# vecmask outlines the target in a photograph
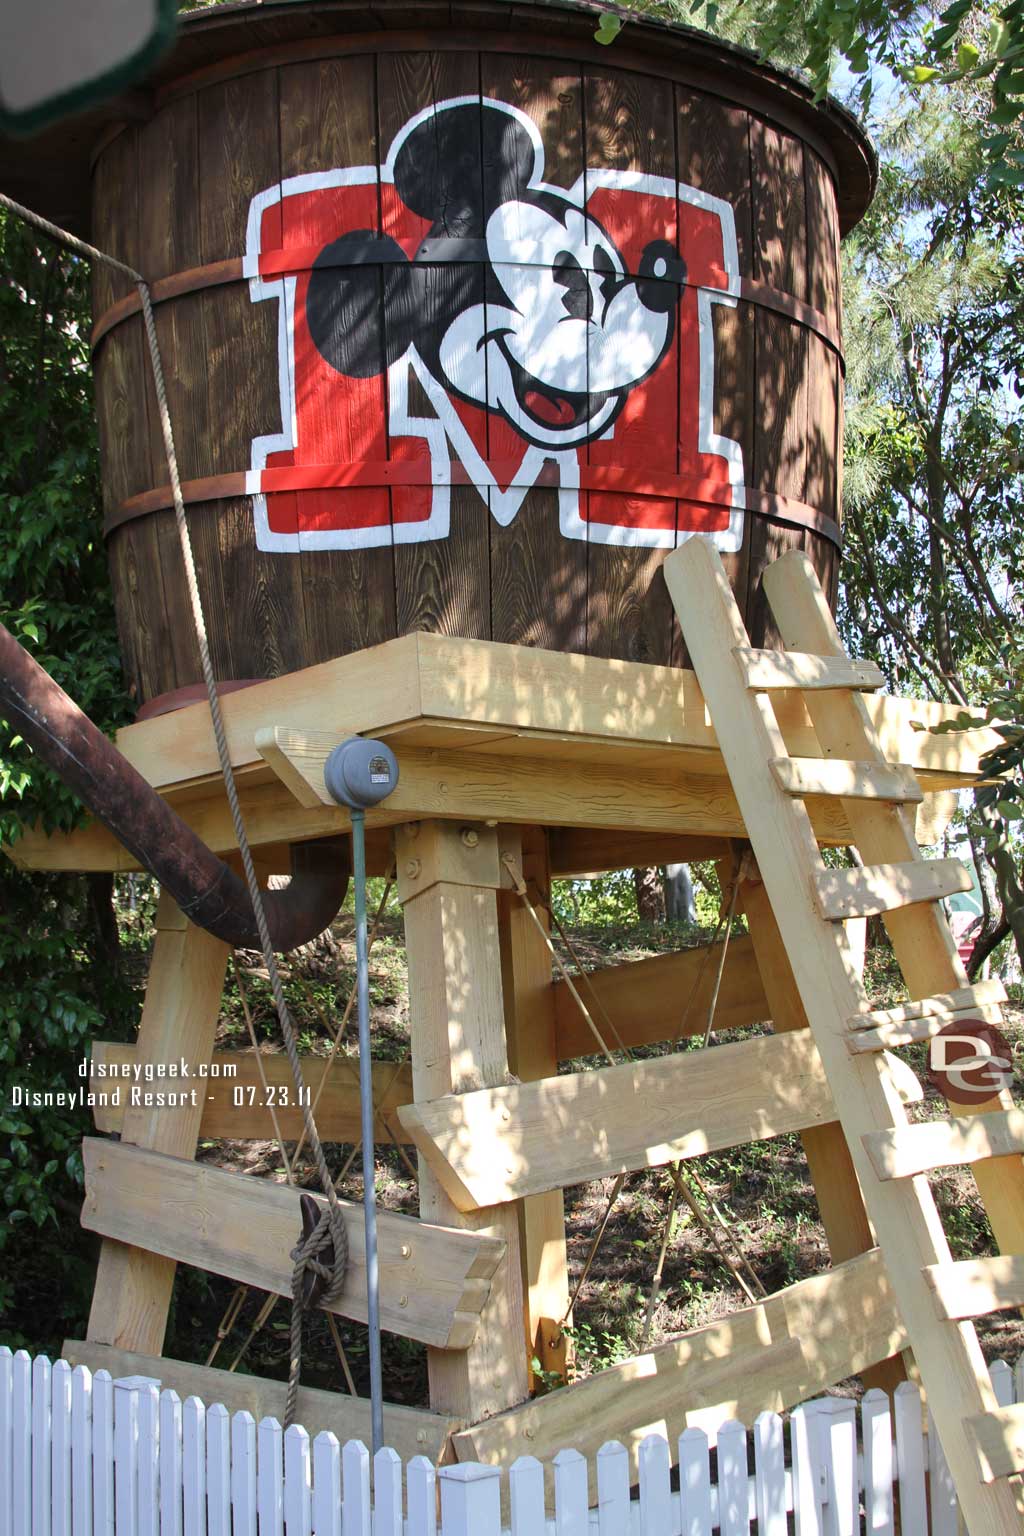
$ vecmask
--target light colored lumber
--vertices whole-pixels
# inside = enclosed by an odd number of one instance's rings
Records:
[[[978,1116],[929,1122],[875,1131],[865,1136],[865,1145],[879,1180],[905,1179],[934,1169],[975,1164],[983,1160],[1024,1153],[1024,1110],[988,1112]]]
[[[968,979],[942,909],[932,902],[889,911],[883,918],[910,995],[921,997],[965,987]],[[774,563],[764,574],[764,587],[786,645],[818,652],[842,653],[842,643],[833,617],[813,577],[813,568],[802,553],[792,552]],[[894,751],[893,737],[871,705],[878,702],[857,693],[822,693],[803,696],[824,754],[877,761],[896,760],[919,766],[912,747]],[[1005,1252],[1024,1252],[1024,1160],[1017,1158],[977,1164],[973,1173],[999,1248]],[[909,812],[865,802],[847,801],[845,807],[857,847],[864,862],[899,862],[920,857]],[[906,721],[913,735],[939,740],[931,729],[913,731],[914,714],[919,725],[932,728],[938,720],[926,710],[916,710]],[[1012,1096],[1006,1089],[993,1100],[959,1114],[1014,1108]]]
[[[498,896],[498,910],[503,992],[510,1071],[522,1082],[531,1082],[557,1074],[558,1062],[551,952],[533,919],[516,892],[503,887]],[[519,1207],[528,1360],[532,1377],[534,1357],[544,1370],[566,1376],[569,1356],[569,1336],[560,1325],[568,1310],[570,1296],[563,1192],[559,1186],[524,1199]],[[527,829],[505,828],[499,832],[499,851],[510,855],[526,884],[543,931],[550,932],[550,861],[546,834],[542,828]]]
[[[284,1140],[297,1140],[303,1131],[303,1115],[297,1104],[291,1069],[284,1053],[261,1053],[258,1063],[253,1051],[217,1051],[211,1058],[211,1076],[191,1080],[182,1086],[199,1085],[202,1104],[200,1136],[206,1139],[272,1139],[275,1135],[274,1114]],[[316,1120],[321,1136],[328,1142],[352,1143],[361,1139],[358,1057],[341,1056],[328,1071],[325,1058],[306,1055],[302,1057],[303,1078],[316,1104]],[[138,1094],[178,1085],[163,1079],[145,1082],[135,1046],[95,1040],[92,1049],[89,1090],[109,1100],[91,1105],[96,1129],[104,1133],[121,1132],[128,1101],[134,1092]],[[374,1101],[377,1108],[376,1139],[383,1142],[402,1132],[395,1110],[412,1099],[411,1065],[379,1060],[373,1064]],[[140,1073],[139,1078],[110,1075],[117,1067]],[[270,1090],[269,1102],[264,1093],[260,1065]],[[234,1103],[235,1093],[242,1095],[243,1104]],[[117,1093],[117,1102],[109,1102],[110,1094]]]
[[[831,921],[883,914],[915,903],[934,901],[973,888],[971,875],[961,861],[954,859],[920,860],[903,864],[881,864],[852,869],[825,869],[816,875],[815,885],[819,915]]]
[[[898,1026],[926,1018],[934,1018],[942,1022],[947,1022],[972,1010],[977,1010],[982,1018],[986,1017],[981,1009],[1006,1002],[1005,987],[999,978],[988,978],[947,992],[918,999],[886,1009],[871,1010],[852,1015],[848,1022],[850,1030],[871,1030],[888,1026]]]
[[[822,1125],[805,1127],[800,1134],[832,1263],[839,1264],[871,1249],[875,1242],[854,1165],[840,1124],[834,1120]],[[808,1029],[807,1018],[764,883],[757,876],[743,880],[739,888],[739,910],[746,915],[755,956],[776,1034]],[[862,1373],[865,1387],[892,1392],[907,1373],[901,1355],[869,1367]],[[853,925],[856,939],[862,939],[864,924]]]
[[[982,1015],[976,1010],[952,1014],[944,1018],[929,1016],[913,1020],[902,1026],[890,1025],[877,1029],[850,1033],[847,1037],[847,1047],[852,1055],[897,1049],[932,1038],[950,1023],[959,1022],[973,1022],[994,1012],[988,1007]]]
[[[753,690],[774,690],[787,689],[816,690],[840,688],[875,690],[885,685],[884,674],[876,664],[841,656],[831,656],[797,652],[736,647],[733,652],[746,688]]]
[[[687,646],[715,721],[721,746],[806,1013],[814,1034],[892,1285],[969,1526],[987,1536],[1020,1536],[1024,1496],[1007,1482],[985,1487],[978,1482],[977,1459],[960,1435],[961,1420],[996,1406],[984,1359],[972,1327],[939,1321],[926,1299],[923,1267],[949,1259],[949,1250],[932,1197],[923,1179],[883,1184],[876,1179],[861,1138],[906,1120],[885,1057],[850,1057],[844,1040],[849,1016],[865,1008],[865,998],[842,924],[822,921],[814,905],[812,876],[821,861],[803,802],[785,796],[769,766],[786,751],[768,694],[748,691],[730,652],[748,641],[720,556],[705,540],[693,539],[667,557],[663,569]],[[828,648],[807,625],[799,626],[772,589],[772,603],[786,643],[817,653]],[[794,582],[812,608],[832,619],[810,564],[805,559]],[[850,800],[846,810],[895,820],[908,813],[888,806]],[[822,739],[822,751],[844,758],[867,754],[846,735],[842,740]],[[806,693],[805,700],[857,699],[857,694]],[[810,1327],[812,1338],[821,1338],[823,1314]],[[924,994],[936,988],[908,979],[908,985]],[[862,857],[887,859],[891,856],[861,849]]]
[[[155,938],[136,1049],[139,1065],[157,1070],[170,1061],[184,1061],[191,1070],[207,1065],[212,1055],[229,949],[224,943],[188,922],[165,892],[158,903]],[[138,1233],[136,1242],[112,1240],[113,1232],[101,1246],[87,1331],[90,1341],[159,1354],[163,1344],[175,1270],[173,1258],[153,1253],[144,1233]],[[122,1141],[184,1159],[195,1156],[203,1108],[199,1102],[160,1112],[144,1103],[126,1106],[121,1129]]]
[[[74,1367],[80,1364],[95,1372],[104,1368],[115,1378],[139,1375],[160,1381],[162,1388],[174,1390],[182,1400],[194,1395],[208,1405],[221,1404],[231,1413],[248,1411],[257,1422],[268,1416],[283,1422],[287,1384],[239,1372],[197,1365],[169,1358],[119,1350],[100,1344],[70,1339],[65,1341],[61,1356]],[[372,1443],[370,1399],[343,1393],[299,1386],[296,1419],[313,1437],[324,1431],[333,1433],[342,1444],[353,1438]],[[454,1421],[428,1411],[385,1402],[384,1407],[384,1440],[404,1461],[421,1454],[436,1464],[441,1462]]]
[[[718,968],[720,945],[714,946],[709,954],[707,945],[590,970],[575,982],[588,1008],[614,1048],[616,1035],[628,1048],[703,1033]],[[730,940],[716,1012],[716,1031],[727,1031],[764,1021],[770,1013],[750,937],[741,935]],[[596,1047],[591,1033],[564,979],[557,979],[553,986],[558,1059],[563,1060],[594,1054]]]
[[[485,1089],[402,1107],[398,1113],[404,1127],[456,1205],[465,1210],[496,1204],[622,1172],[653,1167],[832,1121],[836,1113],[814,1043],[808,1032],[797,1032],[523,1083]]]
[[[881,1255],[873,1250],[830,1271],[799,1282],[755,1306],[744,1309],[571,1386],[455,1434],[453,1443],[459,1460],[474,1460],[506,1468],[522,1454],[546,1460],[568,1445],[587,1457],[592,1477],[596,1453],[607,1439],[619,1440],[629,1448],[636,1481],[636,1455],[642,1438],[651,1433],[666,1437],[674,1460],[678,1435],[687,1427],[701,1427],[712,1439],[723,1420],[733,1417],[749,1423],[760,1411],[784,1409],[904,1348],[906,1337]]]
[[[952,1320],[975,1319],[994,1312],[1024,1307],[1024,1255],[995,1255],[933,1266],[925,1270],[925,1277],[935,1293],[936,1307],[941,1317]]]
[[[414,1096],[417,1101],[504,1082],[508,1073],[496,891],[501,880],[496,831],[486,827],[472,828],[476,841],[469,847],[458,824],[426,822],[403,827],[396,837],[396,865],[409,878],[410,865],[418,864],[421,870],[466,872],[467,856],[477,862],[479,884],[417,880],[417,888],[406,895],[404,914],[409,971],[410,1025]],[[509,1344],[523,1337],[524,1302],[518,1212],[513,1205],[464,1214],[458,1211],[425,1163],[420,1163],[420,1215],[425,1219],[501,1237],[507,1248],[495,1275],[474,1346],[459,1354],[428,1350],[429,1399],[433,1408],[471,1422],[521,1401],[529,1392],[525,1351]]]
[[[84,1227],[190,1264],[279,1295],[291,1295],[293,1263],[289,1255],[302,1227],[298,1192],[287,1185],[94,1138],[84,1138],[86,1196],[81,1217]],[[379,1212],[382,1327],[443,1349],[465,1350],[476,1335],[480,1311],[505,1252],[494,1238],[419,1222],[415,1218]],[[342,1202],[350,1245],[349,1266],[342,1294],[328,1310],[364,1322],[366,1318],[365,1252],[361,1205]]]
[[[1014,1404],[995,1408],[991,1412],[970,1418],[963,1427],[968,1440],[977,1448],[985,1479],[989,1482],[1024,1471],[1024,1404]]]
[[[913,770],[903,765],[882,765],[838,759],[817,760],[786,757],[773,760],[771,766],[776,778],[787,794],[798,796],[827,795],[902,803],[919,803],[924,797]]]

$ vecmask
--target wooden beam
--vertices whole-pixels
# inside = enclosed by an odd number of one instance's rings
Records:
[[[676,1457],[678,1435],[687,1427],[701,1427],[713,1440],[720,1423],[731,1417],[749,1423],[763,1410],[781,1411],[905,1348],[906,1337],[881,1255],[875,1249],[830,1271],[795,1284],[758,1305],[744,1309],[585,1380],[453,1435],[457,1458],[508,1468],[521,1454],[547,1460],[568,1444],[586,1457],[593,1477],[596,1454],[608,1439],[625,1442],[633,1462],[633,1481],[637,1479],[636,1457],[641,1440],[652,1432],[667,1437],[671,1457]]]
[[[297,1192],[286,1185],[95,1138],[83,1140],[86,1191],[81,1223],[87,1228],[183,1262],[280,1295],[291,1296],[293,1265],[290,1255],[301,1225]],[[382,1210],[379,1215],[382,1326],[390,1331],[448,1350],[466,1350],[476,1336],[480,1312],[505,1251],[501,1242],[491,1237],[439,1227]],[[365,1249],[361,1206],[342,1201],[350,1245],[349,1266],[342,1295],[328,1310],[359,1321],[366,1321]]]
[[[972,888],[972,876],[961,861],[956,859],[929,860],[918,859],[907,863],[870,865],[852,869],[826,869],[817,876],[815,884],[818,912],[825,919],[836,920],[885,914],[900,908],[923,902],[932,902]]]
[[[587,971],[585,982],[576,983],[601,1028],[609,1018],[624,1045],[631,1047],[703,1033],[718,966],[719,946],[704,946]],[[771,1014],[749,936],[741,936],[730,941],[716,1012],[716,1033],[764,1021]],[[564,1061],[596,1052],[593,1036],[564,980],[558,979],[553,987],[558,1058]]]
[[[935,1018],[944,1023],[965,1012],[1001,1004],[1006,1001],[1005,987],[998,978],[980,980],[973,984],[889,1008],[868,1011],[852,1015],[848,1021],[850,1030],[871,1030],[887,1026],[898,1026],[924,1018]]]
[[[163,892],[157,909],[156,932],[136,1050],[140,1066],[158,1071],[168,1062],[183,1060],[190,1070],[203,1069],[212,1057],[229,947],[187,921],[169,896]],[[120,1241],[111,1240],[121,1235],[111,1232],[101,1247],[88,1326],[89,1341],[158,1354],[162,1349],[175,1272],[173,1257],[153,1253],[146,1231]],[[160,1112],[145,1101],[126,1107],[121,1132],[123,1142],[154,1149],[178,1159],[193,1158],[197,1145],[203,1109],[198,1101]]]
[[[984,1480],[989,1482],[1024,1471],[1024,1404],[1014,1404],[996,1408],[988,1413],[968,1419],[964,1426],[968,1441],[976,1447],[982,1465]]]
[[[510,1071],[523,1083],[556,1075],[558,1067],[551,954],[540,931],[516,891],[502,888],[497,897],[503,992]],[[560,1186],[531,1196],[520,1203],[520,1242],[525,1299],[528,1360],[532,1381],[534,1357],[545,1371],[567,1376],[569,1336],[560,1325],[567,1315],[570,1296],[563,1193]],[[550,864],[545,830],[508,828],[499,830],[499,852],[510,855],[526,884],[543,930],[550,931]]]
[[[200,1081],[202,1105],[200,1136],[206,1139],[269,1139],[275,1136],[274,1114],[284,1140],[297,1140],[302,1133],[303,1115],[296,1102],[291,1068],[283,1053],[260,1054],[259,1065],[252,1051],[222,1051],[212,1054],[210,1075]],[[316,1120],[325,1141],[351,1143],[361,1140],[358,1058],[346,1055],[336,1060],[328,1073],[326,1059],[309,1055],[302,1057],[303,1077],[316,1103]],[[174,1085],[118,1075],[123,1068],[130,1074],[142,1071],[136,1047],[112,1042],[94,1041],[89,1090],[109,1100],[92,1106],[96,1129],[104,1133],[120,1133],[131,1095]],[[395,1110],[412,1099],[412,1074],[410,1064],[378,1061],[373,1064],[374,1100],[377,1107],[376,1139],[383,1143],[403,1131]],[[261,1064],[271,1094],[268,1103],[259,1069]]]
[[[813,1039],[806,1030],[653,1059],[454,1095],[402,1107],[398,1117],[455,1205],[463,1210],[492,1205],[618,1173],[665,1164],[827,1123],[835,1118],[835,1108]]]
[[[207,1367],[167,1358],[114,1349],[104,1345],[70,1339],[64,1342],[62,1357],[74,1367],[80,1364],[95,1372],[104,1368],[114,1377],[141,1375],[159,1380],[163,1388],[175,1390],[182,1399],[195,1395],[208,1405],[220,1403],[232,1414],[247,1410],[258,1423],[265,1417],[284,1418],[287,1384],[239,1372]],[[370,1399],[301,1386],[298,1394],[296,1418],[313,1437],[324,1431],[332,1432],[342,1444],[353,1438],[371,1444]],[[384,1440],[404,1461],[421,1454],[436,1464],[441,1463],[454,1421],[420,1409],[384,1403]]]
[[[414,1095],[419,1100],[505,1081],[508,1071],[496,896],[502,880],[495,830],[429,822],[403,827],[396,837],[396,860],[405,893],[404,912],[409,969],[410,1021]],[[510,1344],[523,1338],[524,1307],[518,1213],[514,1207],[493,1208],[466,1216],[457,1211],[425,1163],[420,1166],[420,1213],[424,1218],[502,1237],[506,1253],[494,1276],[474,1346],[457,1355],[436,1350],[427,1352],[431,1407],[466,1420],[477,1420],[523,1399],[529,1390],[525,1351]],[[475,872],[475,885],[466,881]]]
[[[736,647],[733,653],[747,689],[768,690],[798,689],[802,691],[842,688],[877,690],[885,685],[885,676],[877,664],[841,656],[827,656],[790,651]]]
[[[878,1177],[883,1180],[903,1179],[941,1168],[971,1165],[994,1158],[1024,1154],[1024,1111],[1013,1109],[942,1121],[927,1122],[871,1132],[864,1137],[864,1144]]]
[[[728,845],[725,839],[691,835],[675,836],[641,832],[620,832],[610,829],[558,827],[549,831],[550,869],[552,878],[579,877],[622,869],[669,863],[691,863],[718,859],[727,852]]]
[[[772,761],[771,768],[777,780],[786,793],[805,798],[812,795],[833,795],[847,798],[870,799],[899,803],[917,803],[923,801],[923,794],[913,770],[905,765],[884,765],[837,759],[813,760],[786,757]]]
[[[935,1294],[936,1307],[940,1316],[950,1320],[976,1319],[990,1313],[1024,1307],[1024,1255],[994,1255],[975,1259],[946,1263],[928,1267],[924,1273]]]

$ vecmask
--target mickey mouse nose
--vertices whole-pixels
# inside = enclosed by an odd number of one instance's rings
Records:
[[[640,260],[637,287],[639,297],[644,306],[655,313],[666,313],[674,307],[679,297],[679,287],[686,282],[686,266],[675,247],[666,240],[654,240],[644,250]]]

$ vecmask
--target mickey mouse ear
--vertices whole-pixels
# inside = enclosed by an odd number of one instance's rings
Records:
[[[537,155],[536,144],[520,118],[510,111],[483,101],[442,105],[417,125],[402,143],[394,159],[394,187],[408,208],[435,225],[443,224],[445,234],[457,237],[482,235],[487,219],[497,205],[519,194],[532,181]]]
[[[370,378],[377,376],[406,351],[413,331],[412,305],[407,301],[409,265],[405,252],[394,240],[365,230],[348,232],[321,251],[311,273],[306,301],[306,318],[312,340],[327,364],[346,377]]]

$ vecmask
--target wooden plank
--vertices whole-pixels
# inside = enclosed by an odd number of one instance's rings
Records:
[[[933,1169],[969,1165],[992,1158],[1024,1153],[1024,1111],[1013,1109],[948,1120],[929,1122],[874,1131],[865,1137],[864,1144],[879,1180],[906,1179]]]
[[[633,1063],[470,1092],[403,1107],[398,1113],[405,1128],[458,1208],[469,1210],[622,1172],[658,1166],[834,1120],[835,1109],[811,1035],[801,1031]]]
[[[996,1408],[988,1413],[970,1418],[964,1422],[964,1431],[968,1441],[976,1447],[982,1465],[984,1479],[989,1482],[1024,1471],[1024,1404],[1013,1404]]]
[[[701,947],[590,971],[577,984],[585,1001],[601,1026],[608,1018],[623,1043],[631,1047],[703,1033],[718,967],[719,948]],[[741,936],[730,941],[716,1011],[716,1033],[764,1021],[771,1014],[750,937]],[[564,980],[558,979],[553,986],[558,1056],[561,1061],[595,1053],[594,1038]]]
[[[592,1470],[599,1449],[608,1439],[626,1443],[636,1481],[638,1445],[649,1433],[666,1436],[674,1460],[680,1433],[690,1426],[702,1429],[713,1439],[724,1419],[735,1418],[749,1423],[763,1409],[779,1411],[905,1347],[906,1336],[881,1255],[876,1249],[825,1273],[797,1283],[756,1306],[746,1308],[569,1387],[454,1434],[453,1443],[458,1458],[507,1468],[522,1454],[545,1460],[568,1443],[588,1458]]]
[[[157,1070],[168,1061],[184,1060],[191,1071],[205,1067],[212,1055],[229,947],[188,922],[165,892],[157,908],[156,933],[137,1045],[139,1065]],[[145,1233],[136,1233],[136,1241],[105,1241],[101,1248],[88,1326],[89,1340],[156,1353],[162,1348],[175,1270],[173,1259],[152,1252]],[[161,1113],[143,1103],[126,1107],[121,1130],[122,1140],[182,1159],[194,1157],[202,1114],[201,1105],[188,1103]]]
[[[64,1342],[62,1357],[74,1366],[84,1365],[91,1371],[108,1370],[114,1378],[139,1375],[159,1380],[163,1389],[175,1391],[182,1400],[194,1395],[209,1405],[221,1403],[232,1413],[247,1412],[258,1422],[267,1416],[283,1421],[287,1384],[247,1374],[202,1366],[165,1357],[120,1350],[101,1344],[70,1339]],[[300,1386],[295,1417],[313,1437],[322,1432],[332,1432],[342,1444],[353,1438],[367,1443],[371,1440],[370,1399]],[[423,1455],[435,1463],[441,1462],[453,1421],[422,1409],[384,1403],[385,1441],[405,1459]]]
[[[291,1296],[293,1263],[289,1257],[300,1227],[298,1194],[288,1186],[117,1143],[84,1138],[86,1196],[81,1219],[86,1228],[214,1272],[279,1295]],[[476,1335],[480,1312],[504,1253],[502,1244],[490,1237],[444,1228],[381,1210],[379,1217],[382,1327],[450,1351],[466,1349]],[[365,1264],[361,1206],[342,1201],[350,1245],[349,1266],[342,1295],[328,1310],[364,1322],[366,1318]]]
[[[851,1016],[848,1022],[850,1030],[866,1030],[905,1024],[930,1017],[944,1023],[964,1012],[1000,1004],[1006,1001],[1005,987],[999,978],[983,978],[971,985],[953,989],[947,992],[919,999],[887,1009],[871,1010]]]
[[[927,1267],[924,1274],[935,1295],[936,1307],[941,1317],[951,1320],[975,1319],[994,1312],[1024,1307],[1024,1255],[996,1255]]]
[[[261,1054],[260,1062],[271,1094],[268,1103],[256,1058],[251,1051],[214,1051],[209,1075],[201,1081],[202,1115],[199,1134],[205,1139],[271,1139],[275,1134],[271,1105],[284,1140],[296,1140],[303,1133],[302,1111],[296,1103],[292,1072],[284,1054]],[[361,1139],[358,1058],[346,1055],[336,1060],[329,1073],[325,1059],[306,1055],[302,1058],[303,1076],[315,1102],[318,1129],[326,1142],[353,1143]],[[92,1105],[96,1129],[107,1134],[120,1133],[133,1087],[140,1093],[173,1085],[164,1081],[148,1083],[118,1076],[115,1069],[141,1070],[136,1047],[112,1042],[94,1041],[89,1088],[94,1094],[118,1094],[117,1101]],[[374,1099],[377,1108],[376,1139],[382,1142],[402,1133],[395,1109],[412,1099],[412,1076],[410,1064],[380,1061],[373,1065]]]
[[[843,797],[905,803],[920,803],[924,797],[913,770],[905,765],[883,765],[835,759],[814,760],[785,757],[772,762],[772,770],[781,787],[790,795],[804,797],[815,795],[834,795]]]
[[[905,1025],[887,1025],[875,1030],[866,1030],[848,1034],[847,1047],[852,1055],[867,1054],[884,1050],[894,1050],[932,1038],[939,1033],[947,1024],[960,1021],[969,1023],[976,1022],[979,1017],[989,1018],[998,1025],[1002,1017],[994,1007],[989,1006],[982,1010],[974,1010],[950,1014],[943,1017],[929,1016],[910,1021]]]
[[[935,901],[972,888],[972,876],[962,861],[956,859],[920,860],[903,864],[880,864],[851,869],[822,869],[814,878],[817,910],[820,916],[831,921],[882,914],[917,903]]]
[[[768,763],[783,754],[780,731],[767,694],[749,692],[729,652],[746,642],[744,627],[716,553],[704,541],[692,540],[666,561],[666,577],[716,724],[732,783],[745,812],[754,853],[783,938],[806,1015],[813,1030],[871,1218],[962,1503],[966,1523],[977,1530],[1019,1536],[1024,1500],[1020,1490],[1003,1483],[985,1491],[977,1481],[977,1457],[961,1438],[961,1421],[995,1406],[983,1356],[973,1329],[944,1324],[923,1301],[922,1268],[950,1257],[931,1194],[923,1180],[879,1183],[861,1137],[905,1121],[887,1066],[871,1056],[852,1058],[845,1048],[846,1020],[866,1004],[842,925],[819,920],[812,896],[812,873],[821,863],[803,802],[788,799],[775,780]],[[824,594],[800,558],[800,590],[814,595],[814,606],[828,615]],[[904,812],[852,800],[847,805],[895,819]],[[788,644],[823,650],[805,631],[784,634]],[[858,755],[844,743],[829,740],[822,748],[844,757]],[[779,623],[791,626],[791,612],[771,591]],[[812,1329],[817,1345],[822,1334],[819,1317]]]
[[[894,910],[885,916],[885,924],[910,994],[921,997],[964,987],[968,980],[943,912],[934,903]],[[894,752],[867,699],[858,694],[811,694],[804,696],[824,753],[831,755],[915,763],[912,754]],[[842,653],[842,642],[827,604],[807,585],[805,564],[792,558],[777,565],[765,580],[786,644],[821,652]],[[1024,1252],[1024,1162],[1017,1158],[977,1164],[974,1175],[1000,1250],[1007,1252]],[[865,802],[849,801],[846,808],[861,857],[868,862],[898,862],[919,857],[908,813]],[[1006,1089],[992,1102],[972,1107],[976,1112],[1013,1108],[1013,1097]]]
[[[479,865],[477,886],[440,880],[406,898],[404,911],[410,982],[410,1023],[414,1094],[418,1101],[505,1081],[508,1071],[497,915],[497,888],[501,879],[495,831],[481,826],[471,850]],[[514,1206],[461,1215],[425,1163],[420,1170],[420,1211],[422,1217],[502,1237],[506,1252],[494,1276],[475,1345],[459,1354],[432,1350],[427,1355],[431,1406],[473,1421],[520,1401],[529,1391],[525,1352],[508,1344],[522,1338],[524,1309],[518,1214]],[[467,848],[457,828],[437,821],[404,827],[395,840],[398,868],[420,859],[424,868],[464,867]]]
[[[550,949],[516,891],[502,889],[498,899],[499,937],[510,1071],[523,1083],[554,1076],[558,1070],[557,1035]],[[570,1295],[563,1191],[559,1186],[525,1199],[520,1206],[520,1246],[526,1307],[527,1357],[532,1375],[532,1361],[536,1357],[545,1370],[566,1376],[569,1340],[560,1325],[568,1312]],[[501,830],[498,847],[513,858],[535,905],[536,916],[545,930],[550,931],[550,868],[546,836],[542,828]]]
[[[880,668],[872,662],[794,651],[765,650],[739,646],[734,648],[737,665],[747,688],[753,690],[817,690],[841,688],[872,690],[884,686],[885,678]]]

